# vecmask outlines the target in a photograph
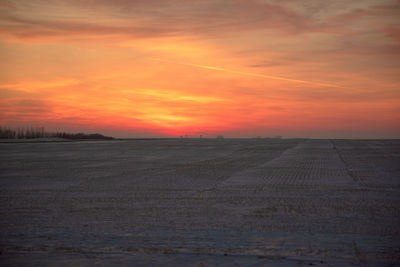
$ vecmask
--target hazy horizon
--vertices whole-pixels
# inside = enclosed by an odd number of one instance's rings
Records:
[[[75,134],[79,133],[90,134],[100,134],[118,139],[135,139],[158,138],[165,139],[163,138],[179,139],[183,138],[196,139],[210,138],[213,139],[217,138],[238,139],[278,138],[287,139],[350,139],[357,140],[379,139],[383,140],[388,139],[400,139],[397,137],[380,137],[371,133],[370,136],[358,137],[357,134],[350,135],[348,133],[344,136],[339,133],[327,133],[327,137],[319,137],[318,133],[305,133],[296,135],[284,136],[277,134],[269,134],[248,136],[244,135],[236,135],[220,133],[204,135],[205,134],[191,134],[193,135],[183,134],[177,136],[150,134],[138,134],[134,136],[131,132],[121,132],[117,130],[85,129],[80,128],[67,130],[60,128],[49,129],[39,126],[19,126],[11,127],[0,125],[0,129],[2,127],[18,132],[18,130],[22,130],[22,132],[27,132],[25,131],[31,129],[37,132],[41,132],[42,127],[45,134],[60,133]]]

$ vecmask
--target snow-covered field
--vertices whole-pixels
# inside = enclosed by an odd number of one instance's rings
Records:
[[[66,142],[71,141],[73,140],[63,138],[55,137],[48,137],[44,138],[36,138],[18,139],[0,139],[0,143],[31,143],[48,142]]]
[[[152,266],[157,265],[214,266],[250,265],[255,266],[282,266],[305,265],[334,266],[388,266],[400,264],[400,140],[376,140],[228,139],[100,141],[55,143],[0,143],[0,265],[97,265],[102,266],[119,265]]]

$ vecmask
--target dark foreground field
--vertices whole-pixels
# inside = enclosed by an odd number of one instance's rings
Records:
[[[164,265],[206,266],[221,265],[281,266],[306,265],[331,266],[391,266],[400,264],[400,140],[277,140],[269,139],[239,140],[185,140],[154,140],[45,143],[0,144],[0,265],[96,265],[101,266],[120,265]]]

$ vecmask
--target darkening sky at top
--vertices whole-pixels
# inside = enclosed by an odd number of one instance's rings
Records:
[[[244,137],[265,136],[341,138],[400,138],[400,0],[366,0],[362,1],[336,0],[250,0],[246,1],[222,0],[98,0],[94,1],[60,0],[34,1],[0,0],[0,124],[11,126],[44,126],[49,130],[84,131],[122,136],[139,137],[190,135]]]

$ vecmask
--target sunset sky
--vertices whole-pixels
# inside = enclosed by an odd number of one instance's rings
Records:
[[[30,0],[0,0],[0,125],[17,126],[43,126],[49,130],[96,132],[119,137],[177,137],[182,135],[212,137],[223,135],[227,137],[270,137],[278,135],[286,137],[339,138],[400,138],[400,1],[372,0],[353,1],[345,0],[191,0]]]

